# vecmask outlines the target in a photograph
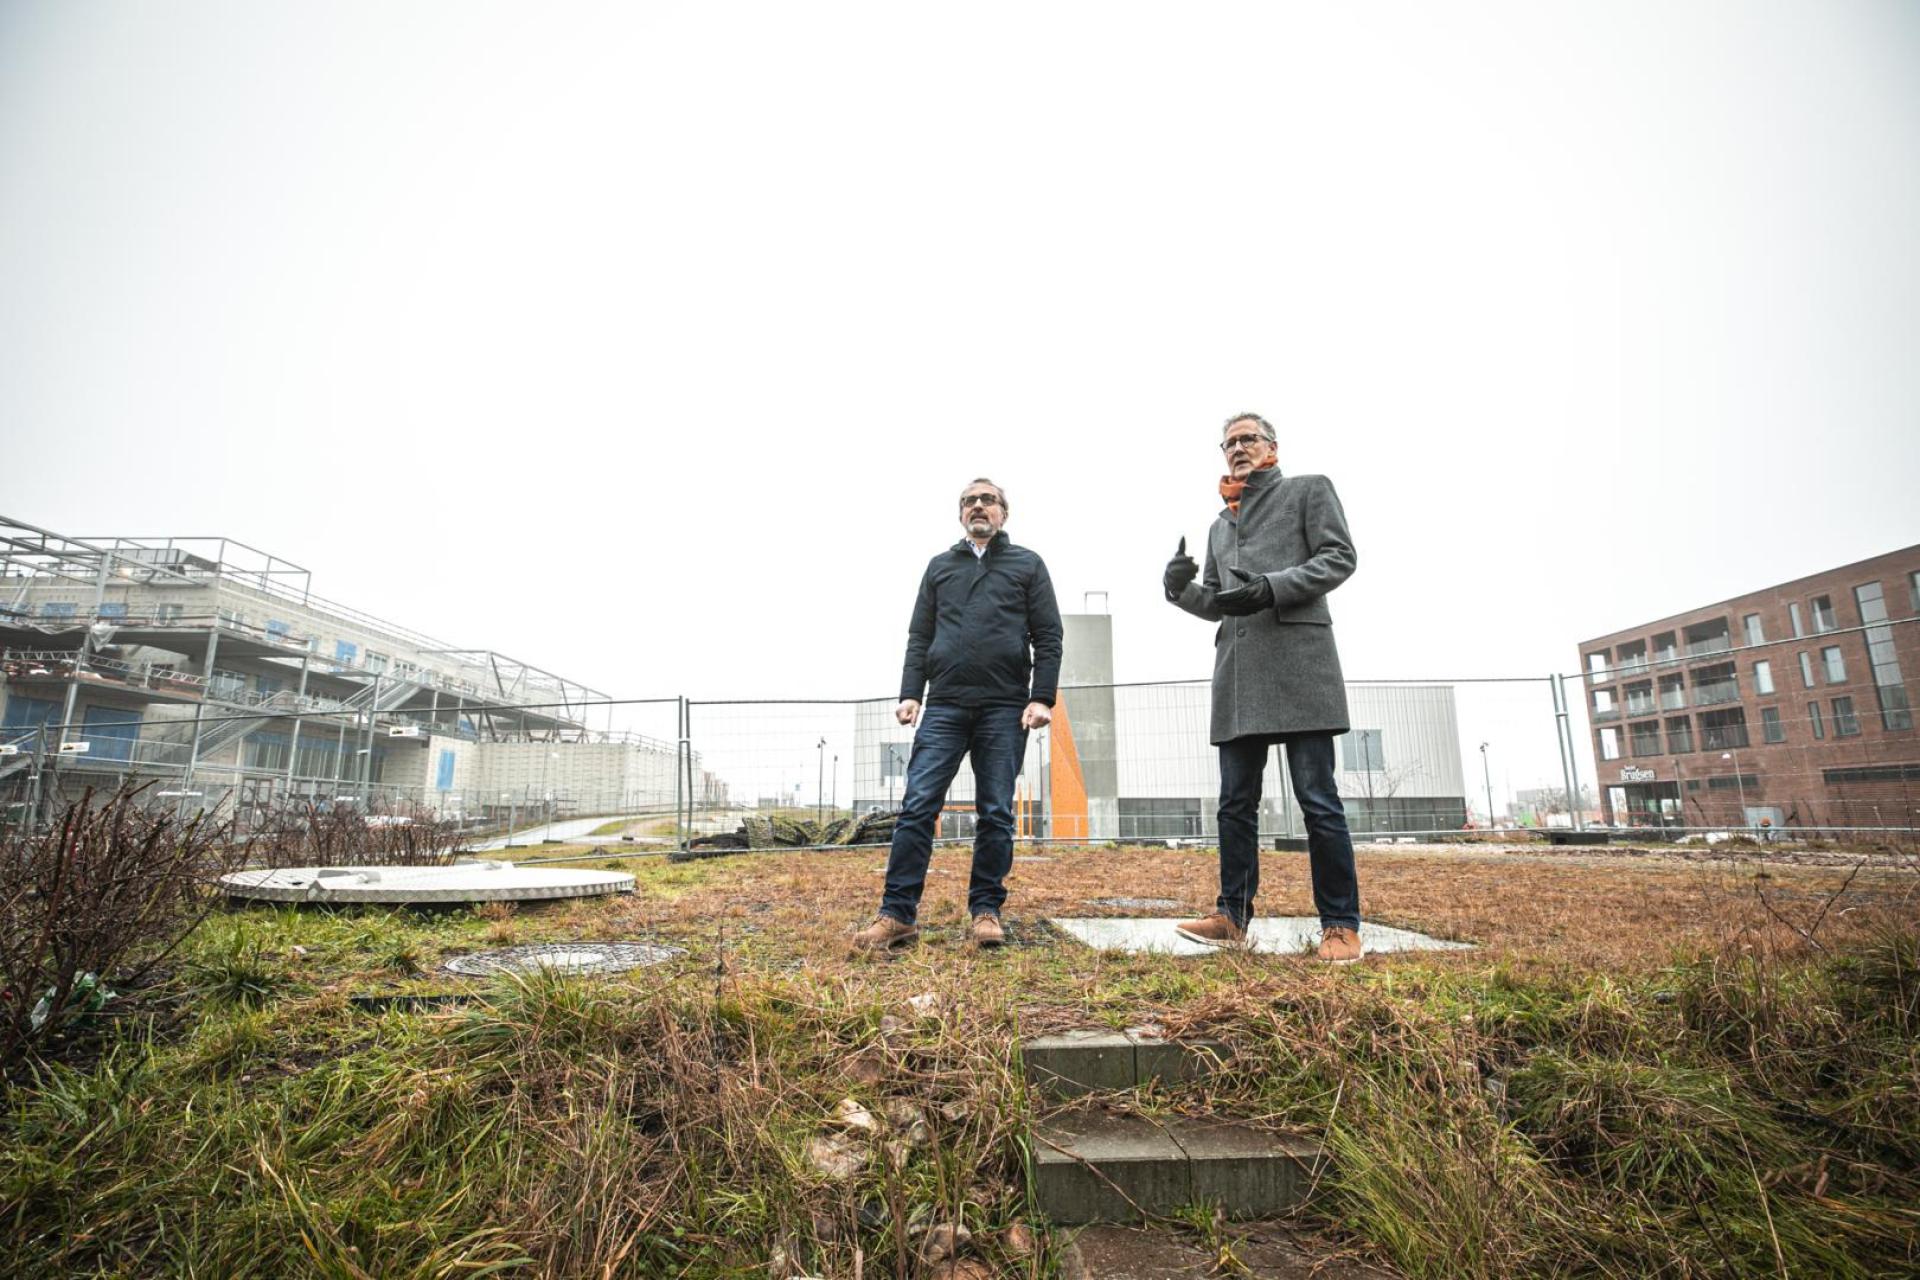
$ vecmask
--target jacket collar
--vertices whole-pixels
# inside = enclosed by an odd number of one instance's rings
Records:
[[[1009,545],[1010,541],[1007,534],[1003,530],[995,533],[986,546],[986,554],[991,555]],[[973,540],[969,537],[963,537],[954,544],[951,551],[972,555]]]

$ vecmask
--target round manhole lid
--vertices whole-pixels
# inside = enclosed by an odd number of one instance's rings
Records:
[[[444,962],[443,968],[450,972],[471,976],[484,976],[503,972],[526,973],[545,971],[565,975],[618,972],[659,963],[684,954],[684,949],[649,943],[557,943],[529,945],[457,956]]]

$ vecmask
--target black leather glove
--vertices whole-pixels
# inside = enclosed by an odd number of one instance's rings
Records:
[[[1186,553],[1185,538],[1181,537],[1176,555],[1168,562],[1163,577],[1163,586],[1169,601],[1177,600],[1186,587],[1198,577],[1199,565]]]
[[[1220,612],[1228,616],[1245,616],[1255,614],[1271,608],[1274,603],[1274,594],[1270,583],[1264,575],[1253,575],[1237,569],[1232,571],[1244,579],[1242,585],[1216,593],[1214,601]]]

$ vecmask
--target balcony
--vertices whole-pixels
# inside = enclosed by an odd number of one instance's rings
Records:
[[[1629,716],[1641,717],[1655,714],[1658,709],[1654,700],[1650,697],[1629,699],[1626,704],[1626,712]]]
[[[1598,724],[1618,721],[1621,717],[1621,710],[1617,707],[1601,710],[1594,710],[1590,717],[1592,723]]]
[[[1688,643],[1685,647],[1685,654],[1690,659],[1709,656],[1731,651],[1732,647],[1730,637],[1721,636]]]
[[[1694,698],[1696,706],[1711,706],[1737,703],[1741,700],[1737,682],[1719,682],[1717,683],[1695,685]]]
[[[1661,693],[1659,701],[1659,708],[1664,711],[1676,711],[1686,709],[1689,704],[1684,690],[1668,690]]]

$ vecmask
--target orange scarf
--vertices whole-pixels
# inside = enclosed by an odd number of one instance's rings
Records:
[[[1245,481],[1235,481],[1228,475],[1222,477],[1219,482],[1219,493],[1229,509],[1237,515],[1245,485]],[[1257,465],[1254,470],[1265,470],[1277,466],[1277,455]]]

